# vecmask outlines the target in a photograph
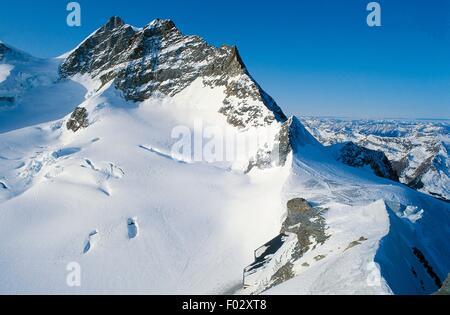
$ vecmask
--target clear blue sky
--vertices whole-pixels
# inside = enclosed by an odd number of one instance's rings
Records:
[[[82,7],[82,27],[72,29],[66,25],[66,4],[70,1],[60,0],[2,1],[0,11],[0,39],[8,43],[38,56],[56,56],[72,48],[113,15],[120,15],[127,23],[141,27],[157,17],[173,19],[183,33],[200,35],[212,44],[219,45],[224,43],[237,45],[252,75],[288,114],[382,118],[450,118],[450,0],[380,0],[383,26],[379,28],[369,28],[366,23],[366,7],[370,0],[283,0],[274,1],[254,0],[198,0],[192,1],[170,0],[79,0]]]

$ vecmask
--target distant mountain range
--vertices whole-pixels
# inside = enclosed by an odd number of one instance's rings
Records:
[[[327,145],[343,142],[351,141],[367,148],[384,152],[391,162],[401,181],[411,187],[418,190],[448,201],[450,200],[450,161],[449,157],[450,139],[450,121],[442,120],[351,120],[327,118],[304,118],[303,121],[310,132],[323,143]]]

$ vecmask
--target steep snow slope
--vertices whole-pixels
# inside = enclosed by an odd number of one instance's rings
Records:
[[[192,294],[269,293],[361,293],[376,294],[405,293],[428,294],[438,290],[437,277],[443,281],[450,270],[450,254],[447,240],[450,230],[449,205],[392,181],[376,176],[370,167],[354,168],[337,161],[335,149],[322,146],[295,117],[287,119],[276,104],[249,75],[236,49],[228,47],[213,48],[197,37],[183,36],[171,21],[157,20],[140,29],[129,26],[118,18],[113,18],[62,59],[50,60],[6,61],[15,67],[0,87],[14,96],[14,105],[0,114],[3,130],[0,135],[0,293],[117,293]],[[257,271],[254,283],[244,289],[242,279],[244,267],[251,264],[256,249],[281,233],[290,234],[273,256],[264,257],[267,264]],[[199,126],[205,139],[200,148],[212,154],[198,157],[195,142],[186,155],[172,149],[184,133],[197,140]],[[313,206],[304,211],[315,216],[290,215],[286,208],[294,198],[303,198]],[[219,143],[229,143],[238,153],[221,160],[218,143],[208,142],[214,133],[226,135]],[[74,262],[81,266],[81,287],[67,286],[68,265]],[[22,88],[20,79],[23,73],[52,79]],[[75,133],[66,124],[85,115],[71,115],[75,107],[87,116]],[[66,98],[54,91],[67,91],[71,97]]]
[[[84,88],[80,85],[72,81],[64,82],[58,82],[59,78],[58,69],[61,60],[57,59],[38,59],[0,42],[0,133],[53,120],[62,118],[83,100]]]

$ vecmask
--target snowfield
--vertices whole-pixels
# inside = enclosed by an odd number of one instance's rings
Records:
[[[230,89],[205,83],[204,79],[197,78],[174,95],[155,93],[143,101],[129,101],[112,80],[106,83],[87,73],[80,73],[64,80],[58,80],[60,64],[76,52],[79,48],[57,59],[39,60],[19,52],[8,55],[0,62],[0,96],[14,98],[14,102],[0,111],[0,294],[376,294],[433,294],[450,273],[450,208],[449,204],[396,182],[376,176],[370,168],[356,168],[345,165],[335,159],[333,150],[320,144],[296,119],[291,120],[291,129],[285,127],[287,122],[267,118],[276,109],[264,93],[263,100],[240,93],[230,97]],[[258,271],[262,281],[243,288],[243,270],[255,260],[255,251],[278,235],[288,216],[287,203],[296,198],[303,198],[315,209],[321,209],[320,215],[305,225],[320,226],[323,230],[313,231],[307,250],[300,255],[296,252],[297,236],[291,232],[286,240],[294,243],[279,248]],[[193,148],[191,159],[174,151],[173,147],[180,139],[175,130],[195,130],[200,122],[204,126],[226,131],[237,142],[232,146],[242,153],[227,161],[196,159]],[[285,164],[277,164],[267,158],[269,148],[280,145],[275,139],[286,130],[290,148]],[[244,127],[232,126],[230,117],[221,112],[225,99],[232,108],[241,109],[245,122],[255,118],[256,123]],[[76,107],[84,109],[89,122],[74,133],[67,125]],[[67,278],[74,264],[81,267],[81,286],[68,286]],[[247,90],[253,84],[246,73],[232,74],[232,82],[241,82]],[[258,139],[262,136],[267,141],[245,151],[244,139]],[[115,18],[112,32],[128,28]],[[247,168],[256,154],[258,167]],[[162,21],[150,23],[149,28],[161,27]],[[280,277],[278,272],[287,266],[289,272]],[[319,232],[326,236],[324,241],[316,241]],[[171,48],[178,51],[184,47],[184,42]],[[295,228],[301,231],[305,222],[301,221]]]
[[[1,168],[2,180],[8,188],[0,190],[2,202],[0,206],[0,270],[0,293],[101,293],[180,294],[184,293],[215,294],[233,293],[241,284],[243,266],[251,261],[253,249],[277,231],[283,214],[281,199],[281,188],[290,171],[275,169],[249,175],[224,169],[221,165],[202,163],[187,164],[144,148],[148,144],[170,151],[171,129],[180,124],[172,106],[166,106],[155,100],[137,107],[126,103],[114,89],[107,88],[85,100],[84,105],[92,110],[92,126],[76,135],[66,129],[62,120],[30,127],[0,135]],[[66,285],[66,266],[71,262],[81,263],[83,274],[82,287],[73,289]],[[136,239],[129,240],[126,220],[134,217],[138,219],[140,232]],[[85,255],[84,250],[90,233],[97,230],[95,245]],[[267,191],[273,192],[274,196],[267,197]],[[203,102],[210,100],[207,93]],[[174,106],[180,107],[183,103],[177,102]]]

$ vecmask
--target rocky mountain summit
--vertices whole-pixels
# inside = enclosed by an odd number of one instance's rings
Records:
[[[116,87],[123,92],[126,99],[138,102],[159,95],[175,95],[198,79],[202,80],[205,85],[212,87],[222,87],[227,94],[220,112],[226,116],[229,123],[240,128],[262,126],[269,124],[275,121],[284,122],[287,118],[275,102],[250,76],[240,56],[237,48],[225,45],[219,48],[213,47],[197,36],[184,36],[171,20],[155,20],[143,28],[138,29],[126,24],[118,17],[112,17],[107,23],[88,38],[67,57],[60,67],[61,78],[68,78],[77,74],[88,74],[105,84],[113,80]]]
[[[197,36],[186,36],[182,34],[173,21],[157,19],[141,29],[128,25],[119,17],[112,17],[107,23],[95,32],[70,53],[60,67],[61,77],[66,79],[76,75],[86,74],[101,81],[103,85],[113,81],[116,88],[123,92],[125,98],[130,101],[140,102],[152,97],[173,96],[181,92],[199,78],[205,86],[223,88],[225,92],[225,98],[219,112],[227,117],[228,123],[240,129],[270,125],[275,121],[283,124],[275,140],[274,147],[262,147],[249,162],[247,173],[255,167],[262,169],[270,167],[274,164],[283,166],[289,153],[299,145],[320,143],[306,131],[299,120],[294,117],[288,119],[281,109],[269,95],[253,80],[239,54],[237,47],[231,46],[213,47]],[[379,176],[395,180],[398,179],[388,160],[376,152],[349,144],[343,148],[336,158],[348,165],[355,167],[363,167],[367,164]],[[79,127],[72,130],[76,131],[83,126],[82,122]],[[74,111],[73,116],[78,116]]]

